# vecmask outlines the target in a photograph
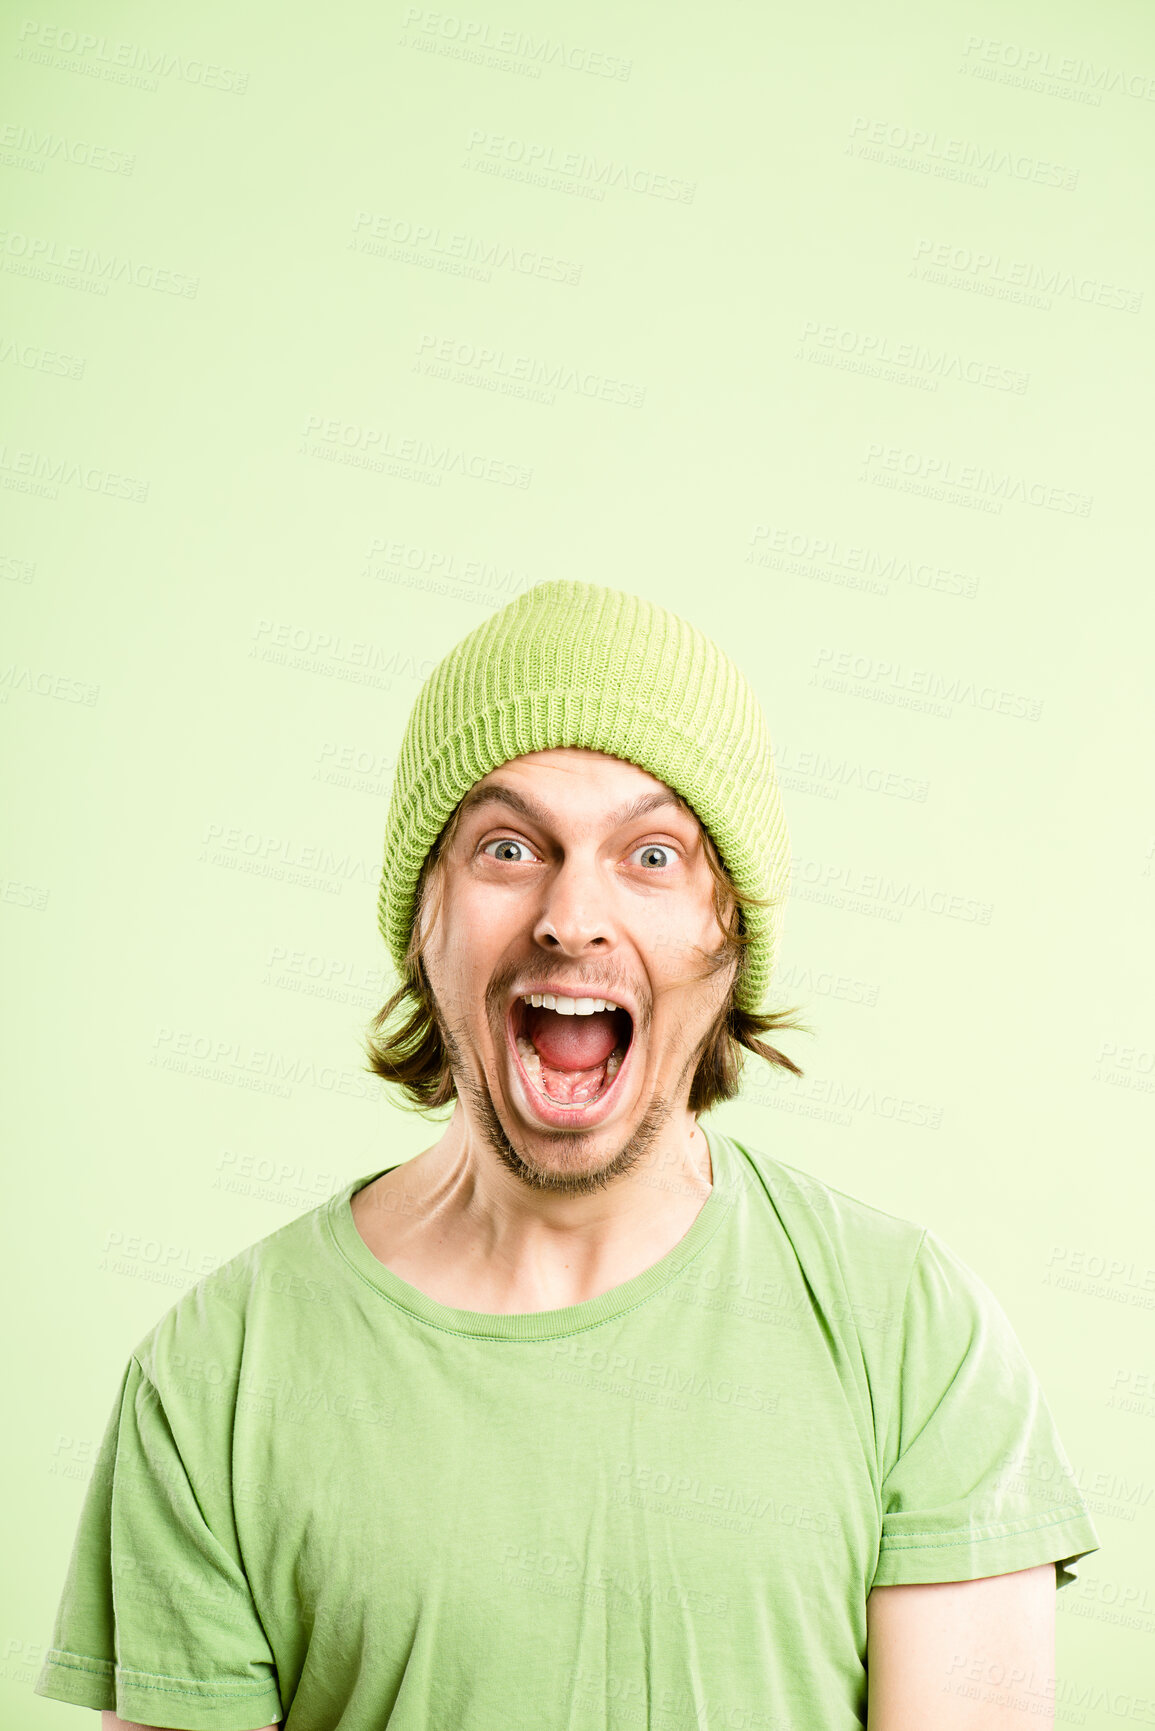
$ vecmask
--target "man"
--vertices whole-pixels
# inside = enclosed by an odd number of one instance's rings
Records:
[[[405,984],[376,1021],[371,1065],[423,1108],[454,1102],[444,1134],[418,1158],[367,1176],[199,1281],[131,1355],[89,1490],[40,1693],[102,1709],[107,1728],[129,1723],[204,1731],[556,1731],[654,1727],[984,1731],[1052,1720],[1054,1590],[1099,1540],[1071,1480],[1048,1408],[1008,1321],[984,1284],[932,1233],[859,1202],[698,1122],[709,1106],[734,1094],[745,1049],[796,1069],[759,1036],[789,1019],[765,1010],[790,865],[764,718],[739,670],[690,624],[638,597],[565,581],[537,586],[458,643],[423,687],[405,733],[387,826],[379,922]]]

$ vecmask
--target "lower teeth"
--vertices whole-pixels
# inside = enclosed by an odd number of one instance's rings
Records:
[[[612,1052],[602,1068],[603,1074],[600,1083],[596,1074],[585,1082],[578,1084],[569,1100],[555,1099],[545,1086],[540,1055],[528,1040],[519,1035],[516,1041],[525,1071],[539,1092],[553,1103],[561,1105],[584,1105],[597,1098],[614,1079],[624,1059],[625,1051],[620,1045]]]

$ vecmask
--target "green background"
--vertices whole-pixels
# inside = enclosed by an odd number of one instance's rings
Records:
[[[1148,6],[1074,4],[539,7],[503,0],[499,10],[202,8],[180,15],[121,4],[9,14],[3,25],[0,476],[5,508],[0,709],[7,734],[0,923],[7,949],[9,1422],[3,1433],[12,1554],[0,1627],[0,1724],[69,1726],[72,1710],[32,1696],[94,1451],[129,1351],[197,1276],[352,1180],[428,1146],[432,1126],[388,1103],[362,1069],[361,1032],[392,986],[374,907],[393,757],[423,677],[457,638],[533,581],[574,576],[649,594],[702,626],[741,664],[765,706],[782,776],[796,866],[777,991],[816,1031],[782,1037],[806,1079],[779,1081],[754,1061],[719,1127],[878,1206],[931,1226],[995,1288],[1038,1371],[1103,1540],[1060,1599],[1060,1724],[1153,1723],[1151,1541],[1155,1430],[1150,1154],[1155,1042],[1150,983],[1155,841],[1150,779],[1149,362],[1155,24]]]

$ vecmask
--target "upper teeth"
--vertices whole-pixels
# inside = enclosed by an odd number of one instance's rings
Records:
[[[546,1007],[564,1015],[587,1015],[608,1010],[617,1010],[619,1006],[609,1001],[598,998],[576,998],[544,993],[534,993],[522,996],[522,1001],[537,1007]]]

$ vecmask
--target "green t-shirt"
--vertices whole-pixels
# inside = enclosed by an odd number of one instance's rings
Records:
[[[687,1233],[657,1264],[593,1300],[546,1312],[494,1315],[442,1306],[383,1267],[360,1238],[348,1203],[373,1172],[205,1276],[150,1330],[129,1360],[89,1485],[39,1693],[156,1726],[245,1731],[281,1720],[293,1731],[633,1731],[840,1731],[866,1723],[866,1598],[873,1584],[966,1580],[1056,1562],[1058,1585],[1098,1542],[1033,1371],[992,1292],[931,1232],[867,1205],[711,1129],[714,1186]]]

